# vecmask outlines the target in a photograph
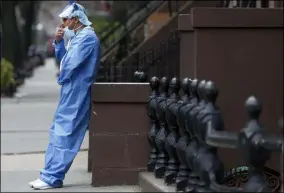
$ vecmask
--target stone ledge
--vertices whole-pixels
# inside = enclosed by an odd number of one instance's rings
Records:
[[[138,178],[138,184],[141,189],[141,192],[177,192],[175,191],[175,187],[174,185],[166,186],[164,183],[163,179],[157,179],[155,178],[153,173],[147,172],[140,172]]]

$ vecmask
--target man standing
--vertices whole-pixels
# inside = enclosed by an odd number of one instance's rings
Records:
[[[91,23],[88,19],[82,6],[76,3],[73,3],[59,15],[63,20],[65,28],[57,31],[55,42],[54,40],[55,53],[57,60],[60,61],[60,73],[58,79],[58,83],[62,86],[60,99],[50,131],[50,138],[45,157],[45,165],[40,174],[40,178],[35,181],[28,183],[32,188],[37,189],[61,188],[66,174],[70,167],[75,157],[79,151],[87,129],[89,120],[91,103],[90,96],[90,87],[93,83],[100,64],[100,43],[92,27],[90,27]],[[65,46],[64,37],[69,40],[65,48]]]

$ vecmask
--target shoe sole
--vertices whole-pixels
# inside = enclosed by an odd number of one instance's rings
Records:
[[[42,188],[35,188],[34,185],[36,182],[36,181],[32,182],[31,183],[30,181],[29,186],[35,190],[40,190],[53,189],[61,188],[64,186],[58,187],[54,187],[50,186]]]
[[[32,189],[33,185],[39,181],[39,180],[38,178],[37,180],[30,182],[29,185]]]
[[[50,189],[54,189],[63,188],[61,187],[50,187],[52,186],[41,188],[36,188],[32,186],[30,187],[33,188],[35,190],[43,190]]]
[[[29,183],[29,185],[32,189],[33,188],[33,184],[36,182],[32,183]]]
[[[56,189],[52,187],[51,187],[37,188],[33,187],[34,190],[41,190],[52,189]]]

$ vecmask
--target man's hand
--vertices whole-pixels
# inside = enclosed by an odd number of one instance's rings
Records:
[[[63,26],[59,26],[61,27],[57,30],[55,38],[57,44],[58,43],[63,39],[64,32],[63,29],[64,29]]]

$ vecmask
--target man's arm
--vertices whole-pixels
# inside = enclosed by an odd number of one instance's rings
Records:
[[[57,43],[56,40],[54,40],[53,45],[53,46],[55,50],[55,56],[57,60],[57,61],[61,62],[62,59],[66,52],[65,45],[64,46],[64,41],[63,39]]]
[[[97,60],[99,56],[98,57],[99,48],[99,44],[98,40],[94,37],[90,36],[81,36],[83,37],[79,37],[74,41],[73,41],[71,46],[69,49],[67,57],[64,60],[64,64],[60,73],[60,75],[58,79],[58,83],[61,85],[65,82],[70,80],[70,79],[73,74],[75,69],[77,68],[86,61],[89,57],[93,57],[95,61],[96,60]]]

